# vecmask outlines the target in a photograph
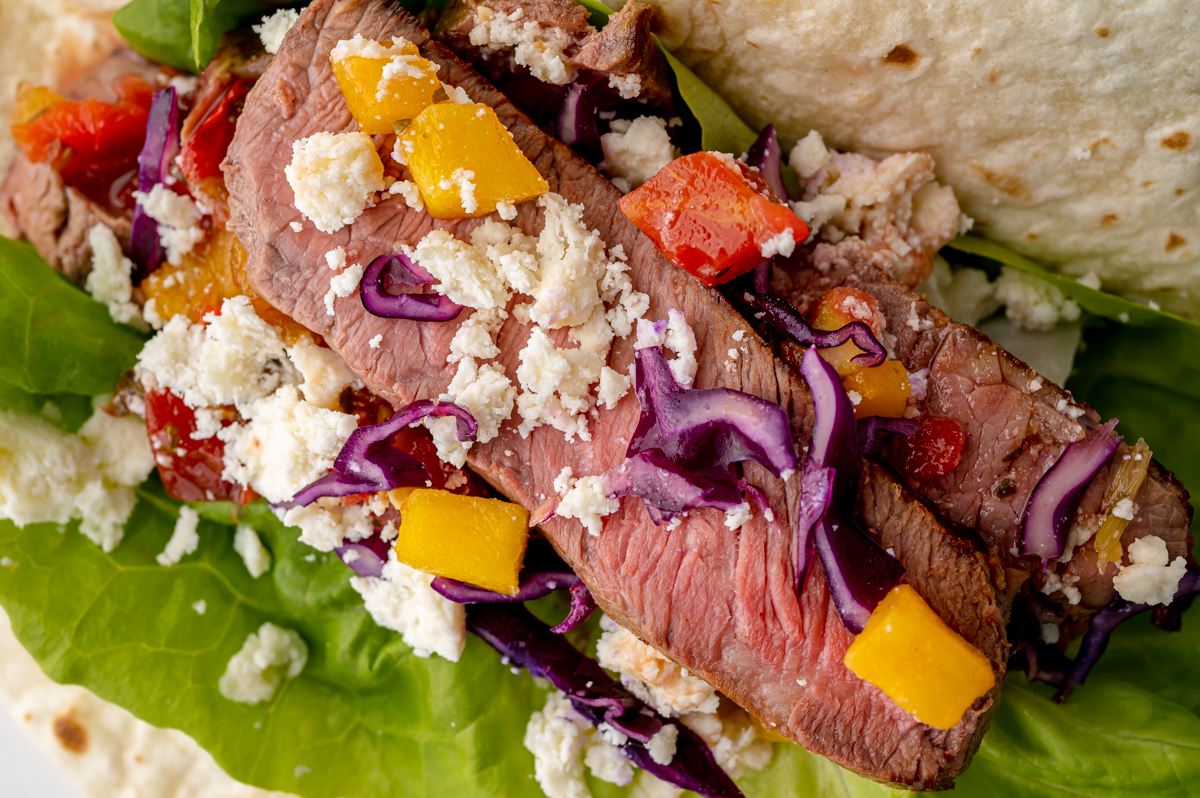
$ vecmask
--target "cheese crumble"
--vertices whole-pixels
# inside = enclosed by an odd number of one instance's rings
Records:
[[[621,681],[631,692],[664,716],[676,717],[690,713],[715,713],[720,702],[714,688],[706,682],[689,674],[677,664],[604,615],[600,621],[603,632],[597,644],[597,659],[602,666],[620,674]]]
[[[605,172],[616,186],[626,193],[646,182],[674,159],[676,152],[668,135],[666,122],[660,118],[652,116],[641,116],[634,120],[613,120],[610,124],[610,132],[601,135],[601,145],[604,156]]]
[[[297,632],[266,622],[255,632],[250,634],[241,648],[230,660],[218,684],[220,694],[228,700],[253,705],[268,701],[272,698],[283,678],[294,679],[303,671],[308,659],[308,647]]]
[[[178,564],[184,556],[195,552],[199,543],[198,529],[199,517],[197,511],[187,506],[182,506],[173,533],[163,552],[156,557],[157,564],[168,567]]]
[[[602,476],[588,476],[577,479],[572,476],[572,469],[566,466],[553,483],[561,498],[555,513],[561,517],[579,519],[591,536],[598,536],[602,530],[602,518],[617,511],[620,506],[620,500],[608,497],[609,489]]]
[[[92,297],[106,306],[112,319],[117,322],[129,324],[143,331],[149,329],[137,304],[132,301],[133,286],[132,281],[133,265],[131,260],[124,256],[115,234],[106,224],[96,224],[89,231],[87,237],[92,253],[92,268],[86,279],[85,288]]]
[[[496,51],[506,47],[514,47],[514,58],[517,63],[527,67],[532,75],[540,81],[564,86],[575,78],[576,70],[568,65],[564,50],[572,44],[572,37],[560,28],[541,26],[538,22],[530,20],[523,21],[524,9],[519,8],[507,15],[481,4],[476,10],[475,25],[470,34],[470,43],[477,47],[486,46],[489,50]]]
[[[144,212],[159,224],[159,239],[166,252],[168,263],[177,266],[181,265],[183,256],[188,255],[204,237],[204,231],[199,225],[203,215],[190,197],[175,193],[161,183],[156,185],[148,192],[134,191],[133,196]]]
[[[299,18],[299,13],[291,9],[281,9],[272,14],[264,16],[261,23],[252,26],[253,33],[258,34],[266,52],[273,55],[278,53],[280,47],[287,33]]]
[[[383,166],[370,136],[361,132],[334,133],[322,132],[294,142],[292,160],[285,168],[285,175],[294,195],[296,208],[322,232],[332,233],[353,222],[373,203],[375,194],[384,190]]]
[[[234,549],[241,557],[250,575],[255,579],[260,577],[270,569],[272,562],[271,554],[263,545],[254,528],[247,524],[243,523],[237,526],[234,541]]]
[[[457,662],[465,644],[465,607],[444,598],[430,587],[434,575],[418,571],[396,560],[394,550],[383,568],[382,577],[351,577],[350,584],[363,597],[368,612],[377,625],[400,633],[403,640],[419,658],[436,654],[452,662]]]
[[[1186,558],[1178,557],[1168,565],[1169,557],[1165,541],[1156,536],[1146,536],[1131,543],[1128,549],[1129,565],[1121,565],[1113,585],[1122,598],[1133,603],[1155,605],[1170,604],[1181,580],[1187,570]]]

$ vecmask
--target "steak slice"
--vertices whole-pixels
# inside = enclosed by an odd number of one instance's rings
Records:
[[[810,267],[804,252],[789,263],[779,284],[782,296],[806,313],[825,290],[842,284],[860,289],[877,298],[895,354],[910,372],[928,369],[926,396],[908,409],[913,417],[936,416],[954,418],[966,432],[966,445],[960,466],[944,476],[912,486],[952,522],[974,529],[1008,566],[1020,567],[1033,574],[1034,586],[1041,589],[1050,573],[1080,592],[1055,590],[1052,594],[1068,621],[1065,638],[1082,633],[1088,617],[1111,600],[1117,567],[1111,563],[1101,575],[1096,566],[1096,553],[1090,544],[1076,548],[1069,561],[1043,574],[1040,563],[1018,556],[1025,504],[1043,474],[1055,463],[1066,447],[1100,425],[1098,414],[971,327],[954,322],[920,296],[862,260],[849,257],[820,269]],[[1191,508],[1186,490],[1158,462],[1152,462],[1147,478],[1135,499],[1137,511],[1121,539],[1125,550],[1137,538],[1152,534],[1165,540],[1170,557],[1191,557]],[[1095,531],[1109,508],[1102,501],[1116,464],[1130,449],[1122,443],[1111,462],[1095,476],[1084,495],[1072,524]],[[885,455],[898,462],[896,450],[888,448]]]
[[[351,261],[364,263],[404,242],[415,243],[435,225],[465,239],[480,220],[438,221],[409,209],[400,198],[385,196],[350,226],[330,235],[290,227],[301,218],[284,174],[295,141],[318,132],[353,130],[354,123],[331,73],[327,54],[338,41],[360,34],[377,40],[405,36],[441,67],[440,78],[492,107],[556,193],[584,207],[584,221],[611,246],[624,246],[635,289],[648,293],[652,318],[678,308],[694,323],[701,357],[695,387],[725,386],[777,402],[788,411],[797,441],[809,441],[813,408],[804,382],[766,347],[721,296],[679,273],[616,208],[620,192],[568,148],[554,141],[397,6],[380,0],[316,0],[291,29],[274,61],[250,93],[224,168],[230,193],[231,225],[249,252],[248,270],[256,290],[276,307],[322,335],[374,391],[396,405],[443,394],[456,369],[445,361],[451,339],[462,322],[428,323],[367,315],[357,296],[335,299],[333,317],[323,306],[331,275],[323,254],[342,245]],[[781,481],[749,462],[744,477],[765,495],[777,521],[759,515],[734,532],[718,510],[695,510],[675,529],[654,526],[640,500],[626,497],[596,538],[574,520],[552,518],[542,530],[611,617],[795,741],[871,778],[915,788],[948,787],[970,758],[994,706],[994,694],[982,697],[953,730],[943,731],[921,724],[877,689],[845,670],[842,656],[852,639],[831,602],[821,566],[815,562],[799,597],[793,587],[793,533],[800,495],[799,476]],[[947,620],[988,655],[1000,680],[1005,660],[1003,610],[992,588],[987,564],[975,550],[952,543],[953,535],[884,470],[871,468],[863,505],[864,522],[893,544],[914,585]],[[509,421],[495,440],[471,447],[467,462],[502,493],[532,510],[554,493],[553,480],[568,465],[578,476],[601,473],[621,462],[641,409],[631,393],[610,410],[598,410],[589,440],[566,441],[560,432],[543,425],[523,439]],[[499,332],[500,363],[511,375],[530,328],[510,317]],[[520,205],[514,224],[530,235],[541,229],[541,211],[533,202]],[[633,340],[615,341],[608,365],[623,371],[633,362]],[[726,367],[723,355],[740,330],[744,354]],[[566,345],[566,329],[550,333],[560,347]],[[392,137],[379,137],[380,151],[390,151]],[[368,345],[379,334],[379,349]]]

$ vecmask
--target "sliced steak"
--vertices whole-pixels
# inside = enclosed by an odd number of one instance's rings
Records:
[[[599,32],[589,24],[586,10],[573,0],[452,0],[435,25],[434,35],[508,96],[516,99],[518,105],[541,125],[553,124],[567,88],[540,81],[516,61],[514,48],[475,45],[471,40],[479,7],[486,6],[498,14],[511,15],[520,11],[519,20],[563,31],[571,41],[565,52],[567,65],[579,71],[576,81],[592,86],[593,98],[599,108],[609,109],[624,105],[653,109],[669,114],[673,108],[670,69],[651,36],[652,6],[629,1]],[[634,97],[622,97],[620,86],[624,80],[628,96],[636,85],[636,103],[626,103]]]
[[[951,521],[976,530],[1006,564],[1030,571],[1038,589],[1047,581],[1040,564],[1018,557],[1024,509],[1033,489],[1070,443],[1080,439],[1101,423],[1099,415],[971,327],[953,322],[946,315],[863,260],[849,258],[814,269],[804,252],[790,262],[778,284],[782,296],[807,313],[825,290],[842,284],[860,289],[875,297],[886,320],[886,339],[910,373],[928,369],[926,396],[908,408],[910,417],[953,417],[967,434],[961,464],[947,475],[911,487],[929,500]],[[1190,557],[1191,541],[1188,530],[1193,515],[1187,491],[1155,461],[1136,499],[1137,512],[1124,533],[1123,546],[1147,534],[1166,540],[1170,557]],[[1078,598],[1055,590],[1065,616],[1075,621],[1067,630],[1079,634],[1087,617],[1111,599],[1117,566],[1111,563],[1103,574],[1098,573],[1094,548],[1078,546],[1070,560],[1049,572],[1080,591]],[[1114,467],[1130,450],[1122,443],[1111,462],[1091,481],[1072,524],[1094,531],[1109,508],[1102,503]],[[896,449],[888,448],[885,453],[899,464]]]
[[[754,335],[749,325],[718,295],[679,273],[615,207],[621,193],[579,157],[551,138],[441,44],[431,42],[412,16],[383,0],[316,0],[288,34],[278,55],[250,94],[224,168],[231,199],[231,226],[249,251],[248,270],[257,291],[276,307],[325,337],[373,390],[396,405],[443,394],[456,369],[445,361],[451,339],[462,320],[433,324],[367,315],[356,295],[335,300],[333,317],[323,307],[331,276],[323,254],[344,246],[351,262],[365,262],[403,242],[415,243],[435,226],[465,238],[479,220],[437,222],[389,195],[335,235],[293,231],[289,223],[301,220],[284,174],[295,141],[318,132],[353,130],[353,120],[332,77],[327,54],[336,43],[358,33],[377,40],[404,35],[441,67],[440,78],[492,106],[555,192],[584,207],[584,222],[628,254],[633,287],[651,296],[651,318],[677,307],[693,322],[700,350],[696,387],[726,386],[777,402],[789,412],[798,442],[810,439],[812,401],[803,382]],[[793,536],[800,491],[797,476],[781,482],[750,462],[744,478],[763,491],[777,521],[759,515],[735,532],[717,510],[695,510],[675,529],[654,526],[640,500],[626,497],[595,538],[576,521],[554,517],[543,531],[613,618],[803,746],[878,780],[919,788],[948,787],[978,742],[995,699],[987,695],[949,732],[925,726],[842,666],[844,651],[852,640],[829,598],[824,572],[816,562],[799,597],[793,586]],[[950,534],[883,469],[872,469],[862,512],[865,522],[893,543],[919,591],[1003,670],[1003,621],[986,565],[974,551],[947,543]],[[561,433],[543,425],[523,439],[509,421],[495,440],[471,447],[468,463],[503,494],[533,510],[554,493],[553,480],[568,465],[576,475],[598,474],[620,463],[639,416],[638,400],[630,393],[611,410],[598,410],[589,440],[565,441]],[[512,318],[499,330],[500,364],[512,375],[530,328]],[[513,223],[530,235],[541,229],[541,211],[533,202],[522,204]],[[608,365],[622,371],[632,363],[633,341],[616,341]],[[726,368],[723,355],[736,331],[744,333],[743,356]],[[552,333],[559,346],[566,345],[565,329]],[[381,151],[390,149],[390,137],[380,137]],[[383,337],[379,349],[368,344],[376,335]]]

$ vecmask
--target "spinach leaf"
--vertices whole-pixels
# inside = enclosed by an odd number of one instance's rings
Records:
[[[145,339],[136,330],[112,321],[106,308],[50,268],[31,245],[0,237],[0,339],[4,344],[0,357],[0,379],[28,392],[39,394],[68,393],[91,396],[113,390],[122,372],[133,365]]]
[[[948,245],[951,249],[985,258],[1027,272],[1054,285],[1096,318],[1084,330],[1084,345],[1076,356],[1074,372],[1066,387],[1105,416],[1120,418],[1118,430],[1129,439],[1146,438],[1156,457],[1186,485],[1200,485],[1200,324],[1084,286],[1070,277],[1051,272],[997,243],[974,237],[959,237]],[[1195,520],[1192,528],[1200,531],[1200,519]]]
[[[92,401],[90,397],[78,394],[63,393],[59,394],[35,394],[25,391],[7,382],[0,380],[0,409],[27,415],[35,415],[69,432],[76,432],[91,415],[93,411]]]
[[[679,92],[681,97],[701,127],[701,145],[704,150],[730,153],[736,156],[749,150],[756,138],[755,132],[741,120],[725,101],[673,55],[659,45],[675,75]]]
[[[198,70],[197,62],[192,53],[190,29],[190,9],[186,0],[132,0],[115,12],[112,19],[115,27],[132,47],[150,60],[166,64],[180,70],[189,71]]]
[[[271,13],[276,6],[263,0],[190,0],[190,45],[196,71],[202,70],[215,56],[224,33],[242,25],[257,22],[264,13]]]

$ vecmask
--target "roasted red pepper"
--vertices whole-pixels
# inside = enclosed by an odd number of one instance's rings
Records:
[[[896,437],[895,450],[899,457],[892,461],[910,478],[920,481],[928,480],[945,474],[956,468],[961,459],[965,443],[965,435],[959,424],[951,418],[929,418],[921,424],[921,428],[910,438]]]
[[[647,235],[670,261],[693,275],[708,287],[729,281],[755,267],[771,254],[791,252],[792,247],[808,238],[809,228],[787,205],[774,201],[764,181],[749,169],[715,153],[699,152],[676,159],[637,189],[621,198],[619,206],[624,214]]]
[[[201,119],[195,126],[185,125],[186,132],[182,142],[179,162],[185,179],[191,188],[213,178],[222,179],[220,165],[228,150],[236,128],[236,121],[243,108],[247,94],[254,81],[245,78],[234,81],[224,93],[207,109],[198,108],[193,113],[201,113]]]
[[[159,475],[169,496],[182,501],[206,501],[233,500],[246,505],[256,497],[251,489],[222,480],[224,444],[218,437],[195,440],[190,436],[196,429],[195,412],[170,390],[154,389],[145,391],[145,412],[147,431],[158,466]],[[228,423],[232,423],[233,410]]]
[[[32,162],[50,162],[60,174],[65,184],[81,191],[97,202],[106,205],[111,203],[110,193],[114,182],[137,169],[137,158],[144,142],[149,106],[153,91],[149,83],[136,75],[125,75],[113,82],[113,90],[119,100],[114,104],[96,100],[70,101],[43,87],[23,85],[19,90],[14,113],[13,135],[25,156]]]

